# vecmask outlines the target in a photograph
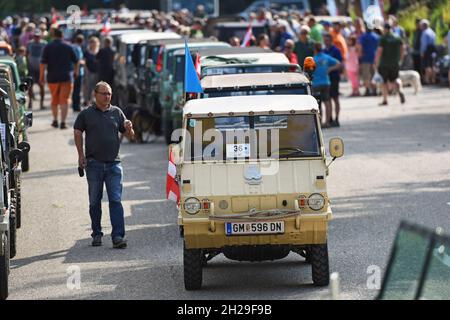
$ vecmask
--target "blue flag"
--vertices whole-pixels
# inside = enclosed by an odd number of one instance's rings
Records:
[[[187,41],[185,41],[185,92],[188,93],[203,93],[202,87],[193,63],[192,57],[190,53],[189,48],[187,44]]]

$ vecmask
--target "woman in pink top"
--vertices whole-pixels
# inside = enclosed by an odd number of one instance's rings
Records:
[[[356,46],[357,41],[356,37],[357,36],[353,35],[348,38],[348,57],[346,65],[347,74],[352,86],[352,92],[351,96],[360,96],[359,87],[359,74],[358,76],[359,68],[359,49],[357,45]]]

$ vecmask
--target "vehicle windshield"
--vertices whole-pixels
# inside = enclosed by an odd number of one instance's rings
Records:
[[[203,5],[205,9],[205,13],[209,15],[213,14],[214,12],[215,1],[213,0],[194,0],[196,1],[188,0],[172,0],[172,6],[174,11],[176,11],[180,10],[184,8],[188,9],[191,12],[195,12],[198,5]]]
[[[132,55],[134,51],[134,44],[127,44],[126,53],[126,62],[127,64],[131,64],[133,60],[133,55]]]
[[[307,86],[301,86],[294,88],[288,88],[266,89],[262,89],[240,90],[234,91],[230,90],[212,91],[205,92],[202,96],[202,98],[227,97],[225,96],[237,96],[260,95],[275,95],[273,94],[282,95],[304,95],[308,94]]]
[[[278,158],[282,159],[314,157],[320,156],[320,142],[315,114],[285,114],[279,115],[233,116],[227,117],[191,118],[187,120],[187,133],[185,141],[185,149],[184,153],[185,161],[200,161],[205,160],[228,161],[252,159],[253,160],[259,159]]]
[[[271,66],[265,65],[252,65],[250,66],[227,66],[207,67],[202,70],[202,77],[206,76],[215,75],[235,74],[248,73],[268,73],[275,72],[273,73],[286,72],[293,72],[300,71],[300,69],[297,69],[291,65],[275,65]]]
[[[175,65],[174,80],[178,82],[184,81],[185,69],[185,56],[183,55],[177,55],[175,60]]]
[[[450,240],[449,236],[435,236],[434,232],[420,227],[414,226],[402,225],[398,231],[385,276],[383,286],[380,291],[379,299],[394,300],[411,300],[416,298],[430,300],[443,299],[447,300],[450,299]]]

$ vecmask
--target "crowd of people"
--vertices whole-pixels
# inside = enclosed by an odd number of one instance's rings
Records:
[[[361,18],[330,22],[322,17],[320,21],[308,12],[274,12],[262,9],[250,15],[250,20],[266,25],[266,32],[252,35],[249,45],[284,53],[290,61],[303,67],[303,60],[310,55],[315,57],[317,68],[313,78],[313,89],[327,110],[324,127],[339,127],[340,83],[342,79],[350,81],[352,90],[350,96],[377,96],[377,78],[380,85],[383,99],[380,105],[387,105],[389,92],[397,92],[403,104],[405,100],[399,75],[399,68],[408,64],[421,75],[424,84],[432,84],[436,82],[434,63],[436,52],[436,35],[427,19],[417,19],[417,28],[413,35],[411,45],[405,31],[399,24],[396,16],[388,16],[384,23],[366,23]],[[105,37],[101,46],[99,37],[93,36],[86,39],[80,34],[76,35],[70,45],[73,53],[65,57],[66,61],[61,61],[61,55],[55,54],[56,59],[47,59],[52,51],[56,52],[67,48],[60,30],[54,24],[57,19],[54,9],[50,15],[32,18],[15,16],[6,18],[0,22],[0,39],[11,45],[22,77],[30,76],[39,87],[40,109],[44,109],[45,80],[43,76],[44,70],[48,73],[47,78],[54,78],[64,84],[57,87],[47,79],[52,96],[53,126],[65,128],[66,109],[71,101],[73,111],[78,111],[92,102],[92,92],[96,83],[101,80],[113,84],[115,50],[111,38]],[[152,11],[145,18],[138,15],[124,22],[137,25],[150,30],[162,32],[170,31],[192,38],[202,38],[206,36],[206,26],[208,19],[203,6],[199,6],[194,13],[184,9],[171,13]],[[242,46],[243,39],[234,36],[228,40],[232,46]],[[57,120],[58,105],[62,106],[62,116],[60,125]],[[31,87],[29,108],[31,108],[35,95]],[[334,105],[334,118],[332,114],[332,105]],[[413,57],[409,62],[405,57]],[[42,70],[42,62],[46,68]]]

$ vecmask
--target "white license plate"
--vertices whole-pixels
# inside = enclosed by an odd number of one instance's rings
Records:
[[[284,221],[272,221],[270,222],[229,222],[225,223],[225,231],[227,236],[234,235],[242,235],[265,234],[284,234]]]

